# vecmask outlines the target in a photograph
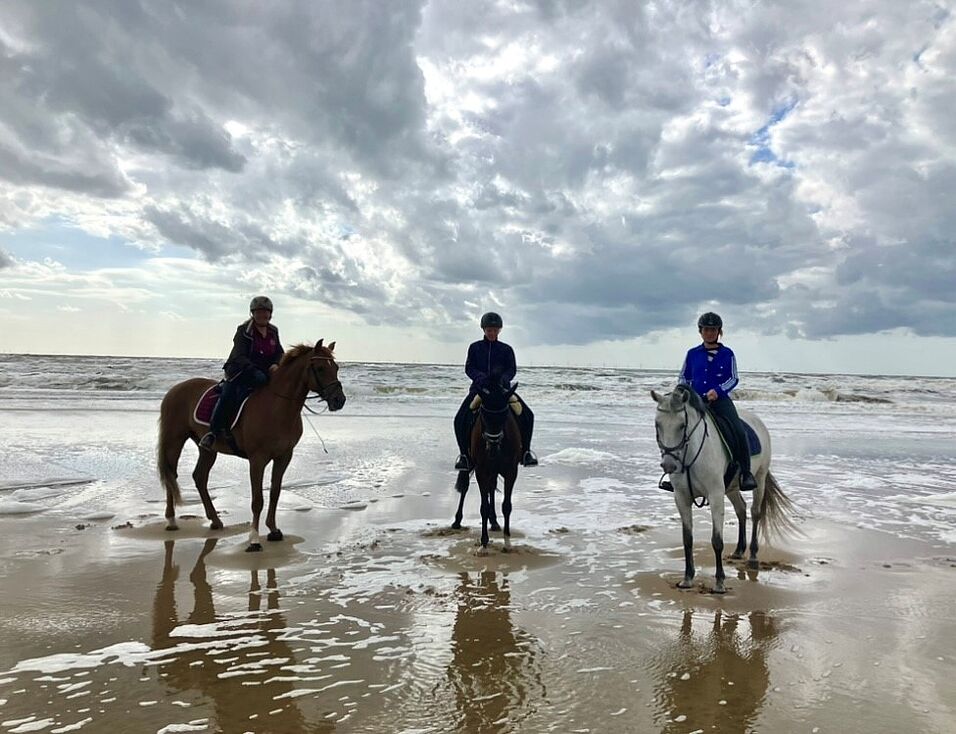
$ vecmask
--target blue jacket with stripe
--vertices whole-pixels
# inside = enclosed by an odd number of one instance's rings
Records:
[[[705,346],[701,344],[688,351],[680,373],[679,383],[691,386],[702,397],[713,388],[720,398],[726,397],[738,384],[737,368],[734,353],[729,347],[719,344],[712,361]]]

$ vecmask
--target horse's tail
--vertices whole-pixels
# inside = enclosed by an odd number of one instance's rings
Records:
[[[173,428],[174,417],[171,402],[167,396],[162,402],[160,410],[159,426],[157,448],[157,469],[161,483],[165,489],[167,502],[177,506],[183,502],[177,476],[178,461],[185,441]]]
[[[758,529],[763,539],[767,540],[774,536],[782,536],[795,534],[799,531],[793,519],[794,506],[791,500],[783,491],[772,473],[768,472],[766,477]]]

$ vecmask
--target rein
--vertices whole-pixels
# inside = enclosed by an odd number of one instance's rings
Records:
[[[704,507],[707,503],[707,497],[700,494],[701,504],[697,503],[693,488],[692,477],[690,470],[695,464],[701,453],[705,442],[709,434],[705,413],[699,413],[699,419],[691,430],[687,431],[688,419],[686,402],[683,407],[684,419],[684,426],[682,440],[673,446],[667,446],[661,441],[659,428],[655,422],[656,441],[661,451],[661,457],[670,456],[681,465],[678,473],[685,473],[692,500],[697,508]],[[688,464],[686,460],[690,439],[703,422],[704,432],[697,451]],[[659,484],[663,485],[664,473]],[[681,451],[680,457],[676,452]]]

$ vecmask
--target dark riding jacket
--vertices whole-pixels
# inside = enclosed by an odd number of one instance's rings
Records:
[[[487,380],[493,377],[500,380],[502,384],[510,384],[514,378],[517,370],[514,351],[510,345],[500,341],[491,341],[486,338],[470,344],[465,365],[465,372],[472,381],[471,391],[475,391]]]
[[[233,341],[233,347],[228,358],[223,367],[227,379],[232,380],[247,369],[254,368],[260,370],[268,376],[269,368],[274,364],[278,364],[284,352],[279,337],[278,328],[268,323],[266,338],[255,332],[254,320],[250,319],[238,326]]]
[[[720,398],[726,397],[738,384],[737,368],[734,353],[729,347],[719,344],[715,355],[711,356],[702,343],[688,351],[680,373],[679,384],[690,385],[699,395],[704,396],[710,389],[714,389]]]

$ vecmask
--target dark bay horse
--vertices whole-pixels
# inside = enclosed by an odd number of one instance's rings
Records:
[[[481,545],[486,548],[489,540],[488,529],[490,522],[492,530],[499,530],[494,507],[494,495],[499,474],[504,480],[504,496],[501,507],[504,518],[504,537],[510,537],[510,516],[512,508],[511,497],[518,470],[521,451],[521,438],[519,426],[509,402],[518,385],[508,388],[494,384],[479,391],[481,403],[476,421],[471,432],[470,451],[481,496],[481,510],[482,522]],[[464,501],[468,488],[468,472],[460,472],[456,487],[460,493],[460,501],[452,528],[461,528]]]
[[[263,477],[266,466],[272,461],[272,471],[267,520],[269,541],[282,540],[283,535],[276,525],[276,509],[281,489],[282,478],[302,433],[301,410],[309,393],[314,392],[324,399],[332,412],[341,409],[346,402],[333,353],[335,341],[324,347],[321,338],[315,346],[297,345],[284,354],[268,385],[254,392],[249,399],[233,432],[236,444],[249,463],[252,498],[252,518],[248,551],[260,551],[259,524],[263,503]],[[175,505],[182,503],[177,478],[177,466],[185,442],[190,439],[197,443],[208,427],[194,421],[194,408],[205,391],[217,383],[213,379],[193,378],[174,385],[163,398],[160,411],[157,465],[160,478],[166,492],[167,530],[176,530]],[[208,493],[208,477],[219,453],[234,454],[232,448],[224,440],[218,440],[213,451],[200,450],[198,460],[192,475],[212,530],[224,527]]]

